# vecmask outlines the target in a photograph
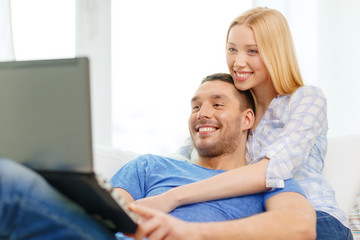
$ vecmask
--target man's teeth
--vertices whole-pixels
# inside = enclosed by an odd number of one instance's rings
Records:
[[[203,128],[199,128],[199,132],[206,132],[215,131],[216,129],[217,128],[209,127],[205,127]]]
[[[237,77],[242,78],[250,76],[252,73],[236,73]]]

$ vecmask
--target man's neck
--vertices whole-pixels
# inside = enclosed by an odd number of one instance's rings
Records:
[[[224,154],[214,157],[208,157],[199,155],[197,162],[194,164],[196,164],[203,167],[216,170],[229,170],[246,165],[245,154],[245,146],[243,149],[239,149],[235,152],[228,154]]]

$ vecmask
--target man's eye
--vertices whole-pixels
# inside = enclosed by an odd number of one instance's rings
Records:
[[[192,110],[196,110],[200,108],[200,106],[196,105],[197,106],[193,106],[192,109]]]
[[[216,107],[221,107],[225,105],[218,103],[217,103],[213,105]]]

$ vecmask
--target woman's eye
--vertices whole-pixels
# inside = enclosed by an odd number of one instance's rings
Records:
[[[231,52],[231,53],[237,51],[233,48],[228,48],[228,51]]]
[[[251,54],[255,54],[259,52],[256,50],[249,50],[248,52]]]

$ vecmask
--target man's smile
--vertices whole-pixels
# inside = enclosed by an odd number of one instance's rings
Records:
[[[196,131],[200,134],[198,135],[207,135],[213,133],[217,130],[219,129],[219,127],[206,125],[199,125],[196,127]]]

